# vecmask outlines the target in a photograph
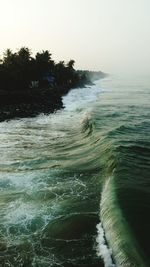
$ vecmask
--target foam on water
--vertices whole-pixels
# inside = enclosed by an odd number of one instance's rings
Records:
[[[134,133],[131,139],[131,130],[127,132],[129,123],[132,125],[133,119],[139,120],[141,116],[134,107],[129,105],[137,101],[136,94],[132,95],[130,101],[124,99],[124,93],[128,100],[129,93],[123,88],[119,96],[117,92],[102,94],[97,82],[96,86],[71,90],[63,99],[64,109],[48,116],[42,114],[35,118],[20,119],[0,123],[0,155],[1,159],[0,166],[1,204],[0,211],[1,219],[0,224],[1,234],[0,245],[5,242],[10,244],[5,252],[5,256],[9,262],[8,266],[14,266],[14,262],[20,266],[62,266],[66,264],[89,266],[99,266],[100,258],[104,261],[105,267],[145,267],[143,256],[133,236],[117,197],[116,190],[119,181],[124,185],[125,177],[114,177],[112,169],[119,167],[120,176],[125,165],[126,155],[121,158],[115,152],[116,146],[121,152],[123,142],[133,142],[133,137],[138,138]],[[93,247],[96,227],[100,217],[101,223],[97,225],[97,256]],[[100,215],[99,210],[100,194],[101,196]],[[91,232],[87,232],[91,224]],[[140,130],[138,137],[141,141]],[[30,246],[25,245],[30,243]]]
[[[109,249],[106,243],[105,234],[104,235],[104,230],[101,223],[100,222],[97,226],[97,234],[98,234],[96,239],[97,245],[97,255],[103,259],[105,266],[106,267],[115,267],[115,265],[112,260],[112,253],[111,249]]]
[[[83,88],[79,88],[71,90],[68,94],[68,95],[63,98],[63,103],[65,107],[65,111],[82,111],[82,109],[86,107],[87,109],[87,104],[90,106],[92,102],[95,102],[98,96],[102,91],[98,84],[100,82],[95,82],[95,85],[90,86]]]

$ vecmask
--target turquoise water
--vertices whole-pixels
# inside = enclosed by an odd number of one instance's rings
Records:
[[[149,160],[150,156],[149,135],[150,130],[149,121],[149,107],[150,79],[146,77],[127,78],[110,76],[89,87],[72,90],[63,100],[65,108],[51,115],[41,115],[35,118],[15,120],[0,123],[0,154],[1,158],[0,167],[0,244],[1,254],[0,258],[2,266],[79,266],[94,267],[101,266],[110,267],[114,266],[133,267],[149,266],[150,215],[150,184],[149,179],[150,167]]]

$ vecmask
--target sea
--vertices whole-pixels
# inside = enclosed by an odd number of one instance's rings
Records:
[[[47,115],[41,114],[34,118],[16,119],[0,123],[0,266],[31,267],[142,267],[150,267],[150,76],[135,76],[110,75],[105,78],[97,81],[92,85],[82,88],[72,89],[63,99],[64,108],[52,114]]]

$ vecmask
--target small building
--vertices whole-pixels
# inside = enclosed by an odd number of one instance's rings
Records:
[[[38,88],[39,86],[39,81],[35,80],[36,81],[31,81],[30,88]]]

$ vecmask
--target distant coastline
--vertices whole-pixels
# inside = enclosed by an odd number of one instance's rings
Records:
[[[17,53],[13,53],[10,49],[7,49],[0,64],[0,121],[8,120],[18,118],[33,117],[41,113],[47,114],[52,113],[59,109],[63,108],[62,96],[68,93],[72,88],[83,87],[88,84],[92,84],[93,81],[97,79],[103,78],[107,75],[100,71],[96,72],[84,70],[84,71],[74,69],[75,60],[71,60],[66,64],[62,61],[56,64],[51,58],[51,54],[47,50],[36,54],[35,58],[31,57],[31,53],[28,48],[22,47]]]

